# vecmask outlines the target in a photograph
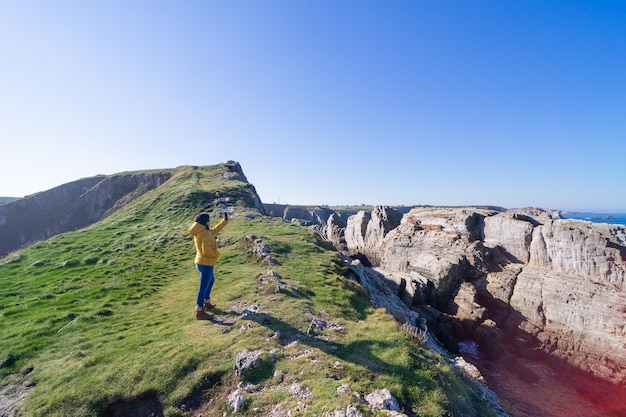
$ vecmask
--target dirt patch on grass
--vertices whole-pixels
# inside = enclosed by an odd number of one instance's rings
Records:
[[[104,414],[105,417],[130,417],[141,416],[164,417],[164,412],[163,407],[156,393],[152,392],[146,392],[132,398],[119,398],[114,400],[105,407]]]
[[[17,384],[10,384],[0,388],[0,416],[11,417],[16,409],[23,403],[29,393],[35,386],[28,386]]]
[[[192,401],[188,401],[192,417],[222,417],[225,413],[228,395],[235,390],[239,381],[235,374],[226,374],[219,379],[214,379],[210,381],[202,388],[195,393]]]

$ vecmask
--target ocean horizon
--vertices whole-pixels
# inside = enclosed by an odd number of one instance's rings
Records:
[[[568,219],[574,219],[590,221],[596,223],[604,223],[611,224],[626,225],[626,212],[613,212],[609,213],[601,212],[562,212],[562,217]]]

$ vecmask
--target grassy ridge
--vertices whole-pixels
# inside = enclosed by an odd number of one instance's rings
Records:
[[[226,408],[223,400],[235,382],[231,377],[235,355],[243,349],[262,349],[266,359],[271,351],[274,359],[245,377],[248,381],[270,388],[247,393],[243,415],[257,415],[279,403],[304,415],[318,415],[354,401],[350,395],[337,395],[337,388],[344,384],[363,394],[386,387],[406,406],[422,416],[490,415],[474,391],[438,357],[405,335],[387,312],[371,307],[366,292],[357,284],[345,278],[343,261],[308,229],[256,215],[250,220],[252,199],[250,185],[237,180],[225,165],[179,168],[168,182],[89,228],[61,235],[0,260],[0,387],[11,384],[34,386],[17,415],[32,416],[102,416],[107,406],[120,398],[132,398],[148,392],[158,398],[166,416],[188,416],[193,394],[212,387],[213,406],[204,415],[222,415]],[[224,201],[235,208],[233,219],[220,234],[220,253],[213,296],[218,305],[218,323],[195,321],[194,310],[198,274],[193,265],[193,244],[186,230],[198,210],[209,210],[219,217],[218,208]],[[269,265],[252,257],[249,235],[264,236],[277,263]],[[304,400],[282,388],[297,381],[310,395]],[[329,324],[326,328],[311,327],[314,318]],[[284,376],[276,381],[275,370]],[[247,309],[257,314],[241,315]]]

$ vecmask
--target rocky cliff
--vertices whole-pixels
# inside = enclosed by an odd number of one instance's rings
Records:
[[[85,227],[99,220],[112,211],[132,201],[146,192],[160,185],[170,177],[171,171],[153,171],[149,172],[124,173],[107,176],[97,176],[78,180],[29,196],[12,201],[0,206],[0,257],[40,240],[45,240],[55,235]]]
[[[404,301],[427,318],[429,326],[449,350],[458,351],[461,341],[476,343],[483,358],[496,360],[513,352],[517,357],[528,358],[547,364],[562,377],[578,383],[578,390],[618,415],[626,415],[623,397],[626,389],[626,227],[562,219],[558,212],[537,209],[505,210],[466,208],[414,208],[394,228],[395,222],[380,222],[381,213],[394,214],[388,209],[378,208],[372,213],[360,213],[348,219],[345,233],[348,252],[365,254],[389,281]],[[371,227],[379,232],[368,232]]]
[[[162,184],[171,176],[171,171],[145,171],[147,172],[124,173],[107,176],[97,176],[78,180],[52,189],[19,199],[14,200],[0,206],[0,257],[40,240],[44,240],[58,234],[88,226],[104,217],[110,212],[132,201],[146,192]]]
[[[193,170],[199,168],[190,166],[170,169],[124,172],[107,176],[102,175],[82,179],[22,198],[0,198],[0,258],[13,251],[20,249],[38,241],[42,241],[58,234],[83,228],[98,221],[150,191],[160,186],[178,173],[189,169]],[[230,197],[220,198],[219,194],[203,191],[189,191],[188,203],[209,206],[216,204],[226,205],[247,204],[265,214],[264,207],[253,185],[249,183],[239,163],[231,161],[220,165],[222,180],[234,180],[246,183],[244,188],[228,190]]]

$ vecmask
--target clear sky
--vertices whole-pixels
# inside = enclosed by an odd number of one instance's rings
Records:
[[[626,1],[441,0],[367,0],[161,1],[117,0],[87,1],[1,0],[0,5],[0,196],[23,196],[96,174],[238,161],[264,201],[297,204],[419,204],[442,205],[488,204],[511,208],[529,206],[559,209],[626,210]]]

